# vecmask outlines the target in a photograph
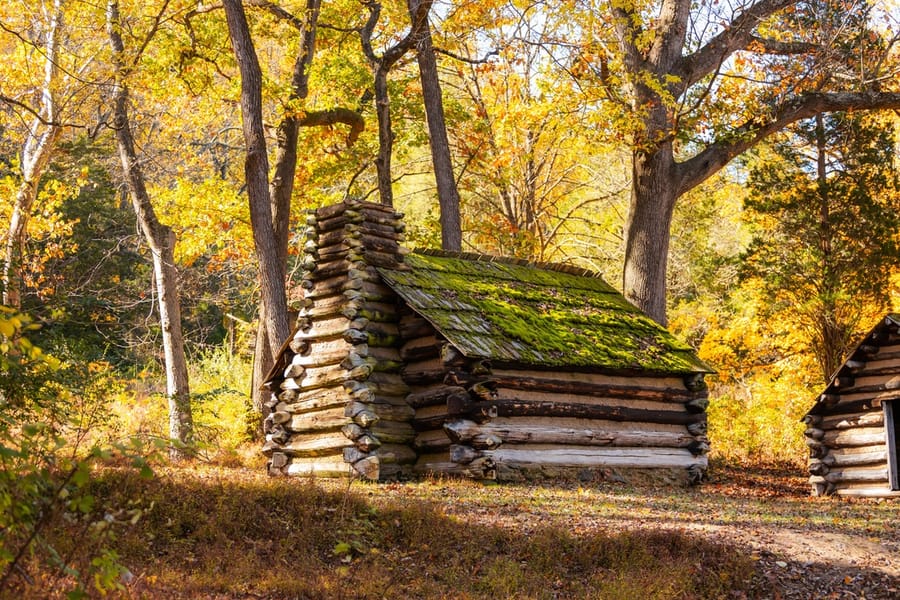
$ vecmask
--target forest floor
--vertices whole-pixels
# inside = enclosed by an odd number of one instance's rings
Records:
[[[142,506],[144,513],[135,524],[125,521],[111,542],[128,573],[124,587],[111,597],[232,599],[245,598],[454,598],[599,598],[605,600],[642,598],[900,599],[900,502],[812,497],[800,468],[712,466],[707,483],[690,489],[634,487],[607,482],[565,481],[544,485],[520,484],[494,485],[436,478],[414,482],[379,484],[266,477],[260,464],[223,466],[214,463],[161,469],[150,481],[118,468],[98,473],[97,500],[112,505]],[[47,590],[64,590],[66,582],[34,562],[26,567],[31,584],[10,590],[16,598],[64,597]],[[55,544],[61,555],[84,553],[87,546],[65,519],[60,519]]]
[[[815,599],[900,599],[900,504],[896,500],[813,498],[802,470],[784,466],[720,466],[711,470],[711,480],[698,487],[674,492],[668,488],[634,488],[606,483],[592,489],[579,488],[580,495],[590,499],[582,509],[571,510],[545,503],[545,510],[501,510],[510,503],[505,499],[477,501],[461,496],[446,495],[444,500],[450,512],[468,520],[479,520],[522,529],[537,522],[548,523],[563,517],[574,531],[648,530],[700,536],[713,543],[725,545],[749,556],[753,565],[751,577],[726,595],[732,598]]]
[[[703,486],[704,498],[700,499],[696,510],[672,511],[673,523],[747,550],[757,565],[746,597],[784,598],[830,598],[851,599],[900,598],[900,504],[895,500],[820,498],[811,497],[806,477],[796,470],[773,468],[755,468],[741,469],[731,467],[714,471],[711,482]],[[717,520],[715,513],[722,510],[734,510],[734,516]]]

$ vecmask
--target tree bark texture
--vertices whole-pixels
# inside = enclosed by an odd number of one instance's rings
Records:
[[[175,459],[188,458],[187,446],[193,442],[193,426],[188,375],[181,323],[180,301],[178,295],[177,272],[174,261],[175,235],[171,228],[159,222],[147,191],[144,178],[136,152],[128,111],[129,92],[124,80],[126,73],[123,60],[124,46],[119,30],[120,26],[118,3],[113,0],[107,5],[107,29],[117,71],[113,92],[113,121],[119,154],[127,186],[140,229],[151,251],[163,342],[169,415],[169,436],[180,444],[170,450],[170,456]]]
[[[381,203],[387,206],[393,206],[392,177],[391,170],[392,148],[394,137],[391,121],[390,102],[387,79],[390,71],[399,59],[403,57],[416,42],[420,35],[422,29],[427,23],[427,16],[433,0],[419,0],[415,11],[411,12],[411,28],[405,37],[385,51],[379,58],[375,53],[370,42],[381,11],[381,4],[374,0],[369,0],[366,4],[369,11],[369,17],[365,25],[359,30],[363,51],[373,70],[373,81],[375,105],[378,124],[379,140],[379,152],[375,159],[378,187]]]
[[[258,61],[243,8],[239,0],[225,0],[223,4],[234,54],[241,73],[241,105],[244,135],[247,153],[245,161],[245,173],[254,241],[259,267],[260,294],[265,320],[259,326],[267,329],[269,347],[273,357],[289,334],[284,274],[280,258],[273,219],[272,204],[268,181],[268,161],[262,116],[262,101],[261,97],[262,77]]]
[[[423,93],[423,98],[429,134],[430,146],[440,209],[440,217],[442,249],[450,251],[461,251],[462,239],[459,195],[454,174],[446,125],[441,91],[430,27],[426,17],[416,44],[418,65]],[[411,23],[415,22],[421,0],[407,0]]]
[[[678,198],[711,177],[737,156],[791,123],[825,112],[853,110],[895,109],[900,107],[900,94],[876,91],[843,92],[801,91],[754,115],[723,138],[714,140],[694,155],[676,162],[671,139],[678,131],[677,106],[661,94],[680,102],[691,89],[708,77],[715,77],[723,63],[736,52],[744,50],[782,56],[814,53],[821,49],[808,44],[767,39],[758,32],[757,25],[782,10],[795,4],[797,0],[758,0],[736,14],[728,25],[692,52],[684,53],[692,3],[686,0],[663,0],[658,17],[652,25],[654,35],[648,48],[644,17],[633,5],[615,4],[611,7],[614,29],[628,82],[624,99],[637,122],[633,134],[633,188],[626,233],[626,248],[623,282],[626,297],[660,323],[665,324],[666,274],[672,210]]]

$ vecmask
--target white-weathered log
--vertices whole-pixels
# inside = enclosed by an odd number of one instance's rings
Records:
[[[828,455],[829,462],[833,466],[843,467],[846,466],[856,466],[876,464],[880,463],[886,465],[887,463],[887,452],[883,448],[881,449],[867,452],[848,454],[833,452]]]
[[[521,465],[539,465],[543,464],[560,466],[658,468],[688,468],[695,465],[705,468],[709,462],[705,456],[695,456],[685,449],[669,448],[605,448],[538,445],[513,446],[505,444],[494,450],[484,450],[484,456],[492,458],[497,463],[513,463]]]
[[[498,386],[496,390],[497,398],[501,400],[517,399],[522,401],[537,402],[560,402],[576,404],[583,404],[587,406],[624,406],[649,410],[672,411],[687,411],[682,402],[662,401],[645,397],[615,397],[608,395],[602,395],[582,394],[573,392],[545,391],[526,389],[518,389],[508,386]],[[659,391],[653,394],[659,396]]]
[[[479,447],[491,447],[499,444],[487,442],[492,438],[507,443],[569,444],[573,445],[602,446],[658,447],[687,448],[696,439],[685,431],[678,433],[663,431],[625,431],[616,429],[559,427],[553,418],[547,418],[541,425],[528,422],[519,422],[514,418],[509,418],[500,423],[490,422],[479,424],[471,420],[455,419],[444,424],[444,429],[452,440],[458,443],[469,444]]]
[[[835,494],[842,497],[884,498],[900,498],[900,490],[892,490],[885,485],[884,487],[873,486],[869,487],[843,487],[835,490]]]
[[[864,468],[855,468],[837,469],[833,467],[825,476],[825,480],[832,483],[853,482],[865,482],[884,481],[887,485],[888,479],[888,473],[886,467]]]
[[[819,426],[824,430],[833,429],[848,429],[862,427],[882,426],[884,421],[882,411],[875,410],[865,412],[850,414],[823,417]]]
[[[846,447],[871,445],[885,442],[885,433],[883,427],[863,427],[859,428],[827,431],[822,441],[828,446],[833,447]]]
[[[352,421],[344,413],[343,407],[313,412],[305,413],[293,416],[288,427],[292,431],[300,433],[304,432],[319,431],[327,429],[338,429]]]
[[[330,455],[340,451],[344,448],[352,445],[352,441],[339,431],[316,434],[295,434],[291,436],[287,443],[280,447],[280,451],[290,456],[311,457]]]
[[[352,475],[351,467],[343,459],[342,455],[338,455],[333,457],[327,457],[305,458],[296,457],[292,458],[290,462],[283,470],[287,475],[296,476],[341,477],[348,477]]]

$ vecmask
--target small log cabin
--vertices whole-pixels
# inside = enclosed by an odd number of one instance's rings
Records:
[[[839,368],[804,419],[807,425],[805,437],[810,450],[809,469],[813,494],[872,497],[900,497],[900,368],[900,314],[889,314],[880,321],[855,349],[843,365]]]
[[[709,400],[703,376],[712,371],[685,345],[633,306],[596,274],[577,268],[476,255],[408,251],[401,246],[404,227],[399,213],[377,203],[346,202],[310,212],[305,235],[303,293],[296,331],[284,345],[265,384],[272,394],[267,406],[265,452],[271,474],[364,477],[375,481],[435,473],[505,481],[565,476],[695,483],[703,478],[707,465],[706,408]]]

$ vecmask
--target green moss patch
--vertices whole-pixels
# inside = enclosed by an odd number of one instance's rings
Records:
[[[467,356],[546,367],[587,367],[619,371],[639,371],[674,374],[711,371],[687,346],[636,308],[611,286],[594,274],[566,272],[546,265],[536,266],[490,258],[477,259],[416,253],[406,257],[407,270],[378,269],[386,282],[415,310],[428,320]]]

